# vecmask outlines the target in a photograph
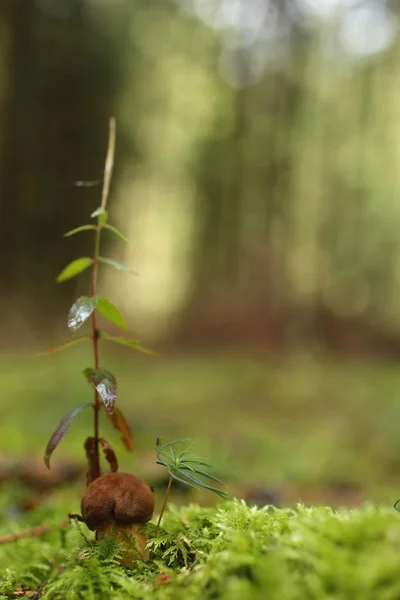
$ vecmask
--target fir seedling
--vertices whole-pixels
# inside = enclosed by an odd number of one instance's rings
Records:
[[[86,402],[75,407],[63,417],[50,439],[45,450],[44,461],[49,469],[52,454],[63,438],[73,421],[83,409],[92,407],[94,416],[93,427],[93,436],[88,438],[84,444],[89,464],[88,483],[101,476],[99,448],[101,446],[112,471],[117,471],[118,467],[115,454],[109,444],[99,434],[99,420],[100,412],[103,408],[116,429],[120,432],[123,441],[129,452],[133,447],[133,439],[129,425],[121,409],[115,406],[117,395],[117,381],[115,375],[100,366],[99,353],[99,342],[103,340],[132,348],[146,353],[155,354],[142,348],[138,341],[119,336],[110,335],[98,329],[97,318],[98,314],[123,331],[128,329],[126,322],[116,306],[105,297],[98,294],[98,273],[100,265],[107,265],[122,271],[130,271],[127,267],[110,258],[104,257],[100,254],[101,235],[104,230],[109,231],[123,241],[127,241],[126,237],[115,227],[108,223],[107,204],[114,161],[116,133],[115,119],[111,118],[109,125],[109,140],[105,164],[101,204],[90,216],[96,220],[96,224],[85,224],[67,232],[64,237],[69,237],[79,233],[89,231],[94,233],[94,256],[75,259],[64,268],[55,280],[60,283],[75,277],[87,269],[92,268],[90,294],[77,299],[71,307],[68,317],[68,328],[75,334],[90,318],[91,324],[91,332],[73,339],[57,347],[50,348],[44,354],[56,352],[86,340],[91,342],[93,350],[93,366],[84,369],[83,374],[94,389],[94,402]]]
[[[209,469],[210,465],[205,458],[189,453],[194,444],[192,440],[186,438],[163,444],[158,437],[155,448],[157,455],[156,463],[167,468],[169,476],[169,479],[163,503],[155,530],[155,538],[157,538],[162,518],[168,502],[173,480],[179,481],[179,482],[194,488],[203,488],[215,493],[224,499],[227,498],[226,492],[218,488],[203,481],[200,477],[207,479],[219,484],[224,485],[224,483],[210,474],[204,471],[204,468]]]

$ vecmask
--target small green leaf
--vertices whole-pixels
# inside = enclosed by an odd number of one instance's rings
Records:
[[[115,376],[110,372],[104,369],[86,368],[84,374],[90,383],[92,383],[103,401],[107,412],[112,413],[115,405],[117,394],[117,382]]]
[[[91,339],[91,336],[87,335],[83,336],[81,336],[57,346],[53,346],[44,351],[37,353],[38,357],[40,355],[50,354],[63,350],[84,340]]]
[[[197,489],[198,486],[194,485],[194,484],[189,482],[186,478],[182,478],[178,477],[175,471],[170,469],[169,468],[168,473],[171,477],[177,481],[194,488]]]
[[[159,353],[145,348],[140,345],[139,341],[131,339],[126,339],[121,336],[112,336],[102,331],[100,335],[101,338],[123,346],[129,347],[137,350],[144,353],[155,356],[159,356]]]
[[[105,264],[107,264],[117,269],[122,271],[129,272],[130,270],[129,268],[115,260],[103,257],[99,257],[99,261]]]
[[[84,226],[80,226],[69,231],[64,234],[64,237],[69,237],[83,231],[94,230],[96,230],[96,226],[94,225],[82,225]]]
[[[92,258],[86,257],[82,257],[84,258],[79,258],[73,261],[67,265],[57,277],[56,280],[59,283],[67,280],[74,277],[92,265]]]
[[[197,488],[200,487],[206,489],[215,493],[223,498],[227,498],[227,494],[226,492],[208,484],[198,479],[193,476],[183,472],[179,469],[175,470],[171,469],[167,471],[173,478],[182,483],[185,483],[191,487]],[[180,473],[181,477],[178,477],[176,473]]]
[[[61,419],[61,420],[55,431],[51,437],[47,445],[44,456],[44,461],[48,469],[50,469],[50,459],[52,454],[63,438],[64,437],[72,422],[76,417],[82,409],[83,409],[92,405],[89,403],[84,403],[77,406]]]
[[[98,297],[97,305],[97,309],[100,314],[109,321],[122,329],[127,330],[128,328],[124,318],[114,304],[110,302],[107,298],[103,297]]]
[[[108,211],[104,208],[100,207],[94,211],[90,216],[93,218],[98,217],[98,221],[101,226],[103,226],[107,223],[108,217]]]
[[[99,302],[99,297],[97,296],[87,297],[89,296],[82,296],[73,304],[69,312],[68,319],[68,326],[73,332],[77,331],[90,316],[91,316]]]
[[[190,471],[195,473],[201,476],[209,479],[213,481],[222,485],[225,485],[221,480],[215,477],[208,473],[205,473],[204,471],[192,468],[188,465],[185,463],[186,464],[180,468],[184,471]]]
[[[109,224],[103,224],[104,228],[112,232],[118,237],[122,240],[126,242],[129,242],[128,238],[123,235],[121,231],[120,231],[115,227]]]

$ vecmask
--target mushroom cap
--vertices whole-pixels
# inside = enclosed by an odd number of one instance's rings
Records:
[[[130,474],[117,472],[103,475],[96,479],[89,485],[81,501],[81,509],[84,522],[90,530],[95,530],[112,522],[123,525],[138,523],[145,523],[151,519],[154,511],[154,499],[152,491],[142,479]]]

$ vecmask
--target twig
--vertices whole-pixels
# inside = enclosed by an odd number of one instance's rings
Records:
[[[31,596],[30,600],[39,600],[39,598],[41,598],[44,592],[44,588],[47,583],[48,580],[45,580],[39,587],[33,595]]]
[[[0,544],[4,544],[13,542],[23,538],[37,536],[52,532],[57,528],[63,528],[69,526],[69,521],[62,521],[54,526],[42,525],[13,534],[10,534],[0,537]]]
[[[44,588],[48,581],[49,580],[45,580],[37,589],[38,590],[33,590],[26,588],[19,587],[19,588],[12,593],[16,597],[25,597],[29,596],[31,600],[39,600],[42,596],[44,592]]]

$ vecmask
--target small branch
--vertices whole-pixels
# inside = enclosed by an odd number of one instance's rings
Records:
[[[52,532],[57,528],[63,528],[69,526],[69,521],[62,521],[54,526],[42,525],[13,534],[10,534],[0,537],[0,544],[4,544],[13,542],[23,538],[37,536]]]

